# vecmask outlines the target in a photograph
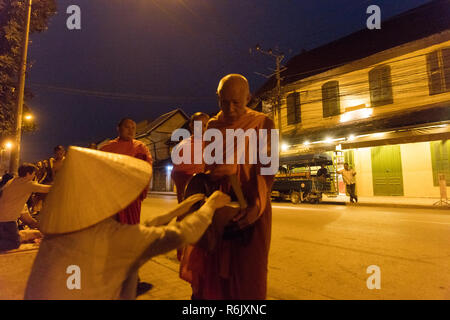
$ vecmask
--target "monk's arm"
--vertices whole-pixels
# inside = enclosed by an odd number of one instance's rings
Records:
[[[245,211],[241,213],[240,218],[237,223],[241,229],[256,222],[266,209],[267,205],[270,205],[271,188],[274,180],[274,176],[279,166],[278,162],[275,167],[272,162],[277,162],[278,159],[278,148],[272,149],[272,131],[275,127],[273,121],[266,117],[260,128],[267,130],[267,154],[270,154],[271,161],[269,164],[262,164],[260,159],[255,166],[255,171],[252,172],[252,179],[255,183],[254,187],[250,190],[243,192],[251,198],[248,200],[249,206]],[[272,166],[273,166],[275,172],[266,172],[262,175],[262,168],[267,169]],[[263,142],[259,140],[259,148],[262,148],[261,143]],[[277,153],[272,153],[272,150]]]

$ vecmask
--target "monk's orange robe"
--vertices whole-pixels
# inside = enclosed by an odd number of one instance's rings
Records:
[[[205,170],[220,172],[223,177],[236,172],[249,207],[244,211],[244,217],[234,224],[240,229],[232,234],[225,234],[219,241],[213,252],[207,252],[196,246],[185,259],[187,260],[184,271],[190,278],[194,296],[199,299],[265,299],[267,288],[268,255],[270,245],[272,212],[270,196],[274,175],[260,175],[261,165],[258,158],[257,164],[249,164],[248,157],[248,143],[246,143],[246,164],[220,164],[206,165]],[[208,129],[213,128],[219,129],[223,133],[225,145],[226,129],[257,129],[268,129],[268,147],[270,156],[270,130],[274,128],[273,121],[263,114],[246,108],[246,113],[233,123],[229,123],[223,118],[222,111],[208,122]],[[227,193],[232,187],[227,183],[222,183],[221,190]],[[235,144],[235,156],[237,149]]]
[[[194,144],[195,142],[193,134],[191,137],[180,142],[179,147],[183,147],[181,146],[186,143],[191,150],[191,158],[189,163],[173,164],[172,178],[176,186],[178,203],[182,201],[184,196],[184,191],[187,184],[191,177],[195,174],[204,172],[205,166],[203,159],[203,150],[204,144],[202,141],[199,150],[195,150]],[[192,273],[186,268],[187,264],[187,258],[192,256],[191,255],[194,246],[188,245],[184,247],[177,249],[177,257],[180,262],[180,278],[192,283]],[[196,165],[194,162],[195,152],[200,152],[202,162]],[[190,268],[196,269],[195,262],[201,262],[201,260],[192,258]],[[183,151],[180,151],[180,156],[183,156]]]
[[[126,155],[140,159],[146,161],[147,161],[151,166],[153,162],[152,157],[146,145],[142,142],[134,139],[130,141],[125,141],[118,138],[110,141],[99,149],[102,151]],[[125,224],[139,224],[140,222],[141,207],[142,201],[147,197],[148,188],[146,188],[138,198],[134,201],[126,208],[117,214],[116,218],[120,223]]]
[[[204,172],[205,166],[203,159],[203,147],[204,145],[202,141],[200,142],[200,146],[199,150],[195,150],[194,145],[194,136],[193,136],[180,142],[178,146],[179,148],[183,145],[188,145],[191,150],[191,156],[190,163],[173,164],[171,176],[175,184],[177,192],[177,198],[179,203],[183,200],[184,192],[186,185],[191,177],[195,174]],[[194,164],[194,157],[195,151],[200,152],[201,164]],[[180,152],[180,156],[183,156],[183,148]]]

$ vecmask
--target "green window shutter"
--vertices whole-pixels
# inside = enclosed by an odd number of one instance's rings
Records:
[[[393,103],[393,98],[391,76],[391,71],[390,66],[382,66],[376,67],[369,71],[369,81],[371,104],[374,108],[375,107]]]
[[[436,141],[430,142],[433,176],[433,180],[434,186],[439,186],[439,174],[443,173],[446,177],[446,182],[447,186],[450,186],[450,156],[449,158],[450,150],[450,143],[449,139],[444,141]]]
[[[332,116],[339,115],[340,113],[340,106],[339,85],[339,81],[330,81],[325,83],[322,87],[322,93],[323,115],[324,118]]]
[[[445,48],[441,50],[443,51],[442,52],[443,72],[443,76],[445,84],[446,91],[450,91],[450,48]]]
[[[349,150],[344,152],[344,162],[347,163],[348,163],[349,167],[354,169],[355,168],[354,163],[354,152],[353,150]]]
[[[427,55],[427,66],[428,74],[429,82],[428,80],[429,88],[429,94],[432,95],[441,93],[442,91],[441,70],[439,66],[439,62],[438,51],[434,51],[428,54]]]
[[[286,99],[287,105],[287,121],[288,125],[300,123],[301,121],[301,111],[300,94],[299,92],[295,92],[290,94],[289,94]]]

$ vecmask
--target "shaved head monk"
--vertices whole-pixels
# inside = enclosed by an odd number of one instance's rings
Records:
[[[200,122],[201,124],[202,132],[204,132],[206,128],[209,119],[209,115],[205,113],[201,112],[197,112],[191,116],[189,124],[189,128],[192,135],[187,139],[181,140],[179,147],[182,148],[182,144],[190,144],[191,152],[191,159],[190,163],[174,164],[171,176],[175,184],[177,193],[178,202],[181,202],[183,200],[184,190],[186,185],[188,181],[194,174],[204,172],[205,165],[204,165],[203,161],[199,164],[194,163],[194,154],[195,150],[194,145],[195,141],[194,130],[194,122]],[[203,147],[200,151],[202,152]]]
[[[122,118],[117,126],[118,137],[110,141],[99,149],[108,152],[126,155],[140,159],[145,161],[152,165],[153,161],[150,152],[146,145],[142,142],[134,139],[136,132],[136,124],[131,118]],[[138,198],[125,209],[117,214],[116,218],[120,223],[127,224],[140,224],[141,204],[146,197],[148,190],[147,187]]]
[[[273,179],[273,175],[261,175],[259,169],[263,166],[258,158],[255,164],[251,164],[249,160],[245,158],[245,163],[239,165],[236,160],[231,164],[225,162],[206,165],[205,170],[210,173],[211,177],[220,183],[220,190],[226,193],[231,193],[231,186],[227,177],[231,175],[237,175],[248,205],[238,213],[226,227],[224,232],[212,251],[205,251],[196,244],[190,254],[181,265],[180,273],[183,279],[189,279],[193,289],[193,299],[266,299],[266,291],[268,257],[271,235],[271,222],[272,218],[270,196]],[[257,130],[266,129],[270,133],[274,126],[273,121],[263,114],[252,110],[246,107],[250,100],[249,84],[246,78],[238,74],[230,74],[220,80],[217,90],[218,101],[221,111],[208,122],[207,129],[218,129],[225,138],[227,129]],[[245,150],[247,155],[250,142],[246,142]],[[234,150],[235,160],[238,156],[236,145]],[[267,147],[270,151],[270,142]]]

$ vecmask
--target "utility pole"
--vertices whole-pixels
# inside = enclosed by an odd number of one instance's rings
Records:
[[[286,69],[281,67],[281,63],[284,58],[285,57],[283,53],[275,54],[272,49],[267,50],[263,50],[259,45],[256,45],[255,50],[269,56],[274,57],[276,61],[276,69],[274,73],[269,76],[261,75],[267,78],[271,77],[275,75],[276,79],[275,96],[275,108],[272,108],[272,115],[274,119],[276,113],[278,120],[279,137],[279,141],[281,146],[282,138],[282,132],[281,109],[281,72]]]
[[[31,14],[32,0],[25,0],[27,4],[26,13],[26,18],[23,39],[22,55],[21,62],[19,78],[19,89],[17,101],[15,120],[15,142],[12,147],[10,161],[10,172],[13,174],[17,173],[19,165],[20,155],[20,150],[22,130],[22,121],[23,111],[24,95],[26,74],[27,62],[27,57],[29,37],[30,24],[31,18]]]

